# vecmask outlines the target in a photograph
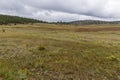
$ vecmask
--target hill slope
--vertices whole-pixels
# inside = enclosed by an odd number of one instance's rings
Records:
[[[34,19],[21,17],[17,16],[4,15],[0,14],[0,25],[5,24],[12,24],[10,23],[16,24],[20,24],[33,23],[48,23],[50,22],[46,22]],[[120,24],[120,21],[107,21],[93,20],[79,20],[79,21],[65,22],[51,22],[54,24],[64,24],[77,25],[85,25],[98,24]]]
[[[2,15],[0,13],[0,24],[4,24],[15,23],[16,24],[17,23],[22,24],[31,23],[35,23],[44,22],[42,21],[41,21],[33,19],[21,17],[16,16]]]
[[[66,22],[57,22],[58,24],[62,24],[75,25],[86,25],[99,24],[120,24],[120,21],[106,21],[94,20],[80,20],[76,21]]]
[[[106,21],[94,20],[80,20],[82,21],[77,21],[69,22],[68,24],[80,25],[84,25],[97,24],[120,24],[120,21]]]

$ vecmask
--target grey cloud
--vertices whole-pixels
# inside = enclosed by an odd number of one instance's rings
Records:
[[[21,16],[34,18],[49,21],[69,21],[74,20],[87,19],[91,19],[108,20],[119,20],[120,18],[120,13],[119,9],[120,5],[120,0],[1,0],[0,3],[0,13],[6,14],[15,15]]]

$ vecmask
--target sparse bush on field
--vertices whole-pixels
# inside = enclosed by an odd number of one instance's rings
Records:
[[[38,50],[40,50],[41,51],[47,49],[45,47],[40,45],[38,48]]]
[[[20,79],[23,80],[27,80],[27,72],[24,70],[19,70],[18,73]]]
[[[106,58],[112,61],[120,61],[119,58],[115,57],[117,56],[112,55]]]
[[[5,32],[5,29],[2,29],[2,32]]]

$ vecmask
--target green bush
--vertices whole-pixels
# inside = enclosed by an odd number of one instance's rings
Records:
[[[119,58],[115,57],[117,56],[112,55],[106,58],[112,61],[119,61]]]
[[[47,49],[45,47],[40,45],[38,48],[38,50],[40,50],[41,51]]]

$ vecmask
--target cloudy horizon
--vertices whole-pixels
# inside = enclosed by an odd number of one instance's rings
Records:
[[[120,13],[119,9],[120,5],[120,0],[87,0],[18,0],[1,0],[0,5],[0,14],[12,15],[25,17],[37,19],[45,21],[53,22],[58,21],[66,21],[83,20],[100,20],[104,20],[115,21],[120,20]]]

